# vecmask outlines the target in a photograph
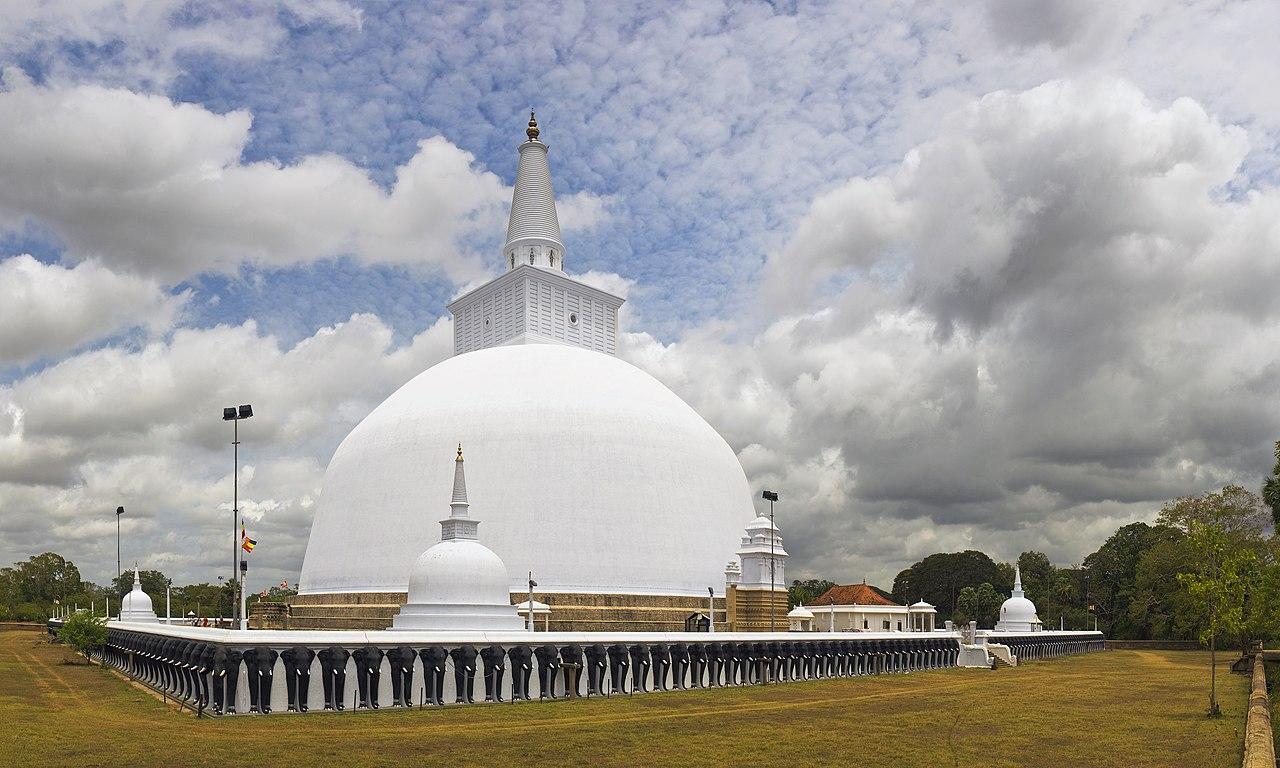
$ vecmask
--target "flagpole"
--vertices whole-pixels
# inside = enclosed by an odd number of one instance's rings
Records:
[[[235,539],[236,528],[239,527],[238,512],[238,417],[233,422],[233,570],[232,577],[237,578],[238,561],[242,561],[242,556],[239,549],[240,542]],[[233,598],[232,612],[235,613],[234,596]]]

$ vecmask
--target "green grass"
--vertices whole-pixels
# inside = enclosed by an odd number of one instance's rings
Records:
[[[464,707],[425,711],[253,716],[201,720],[178,712],[99,667],[65,664],[73,654],[34,632],[0,631],[0,764],[35,768],[42,766],[286,765],[291,766],[619,765],[1096,766],[1234,766],[1239,764],[1248,678],[1229,674],[1225,658],[1218,673],[1224,718],[1206,719],[1207,654],[1190,652],[1115,651],[1026,664],[1016,669],[959,670],[721,690],[644,695],[623,699]]]

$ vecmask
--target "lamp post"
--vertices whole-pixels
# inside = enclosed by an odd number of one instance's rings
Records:
[[[714,591],[713,587],[708,587],[709,598],[708,633],[714,633]]]
[[[172,622],[171,617],[171,589],[172,579],[167,577],[166,582],[166,625],[170,627]]]
[[[221,596],[222,594],[221,589],[223,585],[224,577],[222,576],[218,576],[219,586],[218,612],[218,624],[220,625],[222,617],[221,604]]]
[[[771,554],[770,561],[770,632],[776,632],[776,601],[774,592],[775,588],[775,577],[776,559],[775,555],[776,529],[774,522],[774,503],[780,498],[776,492],[769,490],[764,490],[761,497],[770,503],[770,550]]]
[[[121,540],[120,529],[120,520],[125,511],[124,506],[118,506],[116,510],[117,526],[117,579],[119,579],[121,572],[121,557],[120,553],[121,549],[120,544]]]
[[[254,416],[251,404],[244,404],[237,407],[224,407],[223,412],[224,421],[233,421],[233,459],[234,463],[233,478],[233,562],[232,579],[236,576],[237,561],[240,560],[242,572],[246,568],[239,553],[240,545],[237,535],[239,526],[238,515],[238,444],[238,421]],[[232,612],[235,613],[234,598]]]

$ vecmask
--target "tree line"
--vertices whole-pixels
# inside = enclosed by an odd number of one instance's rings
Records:
[[[133,589],[133,570],[128,570],[103,586],[82,579],[80,571],[73,562],[53,552],[45,552],[9,567],[0,568],[0,621],[43,621],[52,614],[57,606],[79,607],[105,616],[109,597],[112,616],[118,613],[122,597]],[[192,613],[200,617],[230,617],[238,595],[238,582],[234,580],[217,584],[201,583],[172,586],[169,577],[159,570],[140,570],[139,577],[142,589],[147,593],[158,616],[164,617],[167,585],[172,615],[176,618]],[[263,600],[279,600],[297,592],[285,583],[250,595],[246,601],[250,604]]]
[[[1137,522],[1122,526],[1080,562],[1058,567],[1041,551],[1022,552],[1017,559],[1026,596],[1033,602],[1046,629],[1100,629],[1111,639],[1198,640],[1212,648],[1227,642],[1243,647],[1258,641],[1277,643],[1280,634],[1280,537],[1280,444],[1276,443],[1273,473],[1263,481],[1260,495],[1236,485],[1167,502],[1153,523]],[[890,594],[904,606],[922,599],[936,606],[939,622],[977,620],[982,627],[992,627],[1014,583],[1014,563],[999,562],[979,550],[931,554],[897,574]],[[791,584],[792,604],[813,600],[834,582],[815,579]]]

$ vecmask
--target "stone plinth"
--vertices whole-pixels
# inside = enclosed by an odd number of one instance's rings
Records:
[[[683,631],[685,617],[693,613],[706,613],[708,599],[688,596],[561,593],[541,593],[535,591],[534,599],[550,605],[550,631],[663,631],[668,632]],[[406,592],[393,593],[344,593],[299,595],[288,598],[288,629],[344,629],[377,630],[389,628],[394,617],[407,598]],[[724,598],[715,598],[716,631],[727,630]],[[527,593],[511,593],[511,603],[516,604],[528,599]],[[544,621],[539,616],[536,630],[543,631]],[[786,614],[785,596],[783,592],[781,618]],[[768,630],[767,611],[763,629]]]
[[[729,600],[732,606],[729,621],[729,630],[736,632],[770,632],[771,607],[775,618],[775,627],[777,631],[786,631],[788,626],[787,615],[790,609],[786,588],[757,590],[732,587]]]
[[[269,602],[259,602],[249,606],[248,610],[249,628],[254,629],[290,629],[288,607],[285,603]]]

